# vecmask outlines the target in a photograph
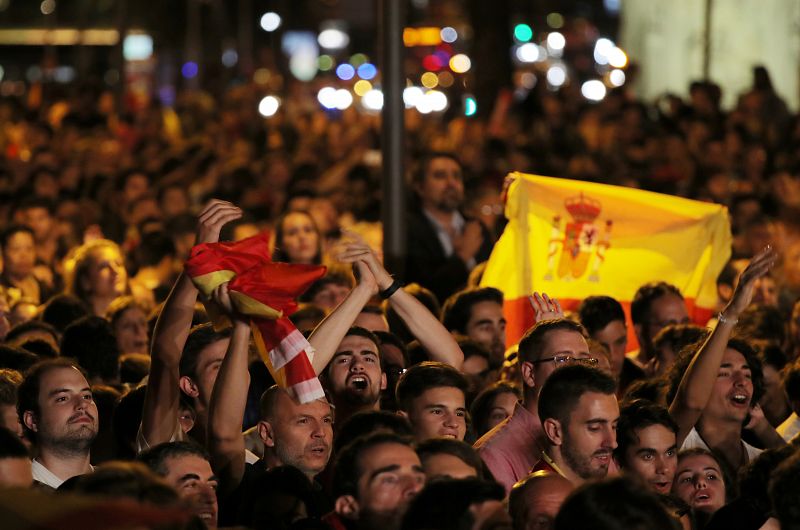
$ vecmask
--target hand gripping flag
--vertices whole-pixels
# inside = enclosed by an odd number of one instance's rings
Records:
[[[533,312],[527,297],[537,291],[559,299],[564,310],[575,310],[583,299],[591,295],[606,295],[617,299],[623,306],[629,318],[630,304],[637,289],[645,283],[664,280],[678,287],[694,320],[703,325],[708,321],[717,300],[715,280],[730,256],[731,237],[727,211],[723,206],[629,188],[556,178],[513,173],[506,201],[505,214],[509,221],[488,262],[480,285],[495,287],[503,291],[508,344],[516,342],[533,323]],[[629,326],[629,347],[636,347],[633,326]]]
[[[278,385],[285,389],[299,401],[305,403],[324,397],[324,392],[310,362],[311,346],[287,317],[298,308],[295,299],[326,272],[324,266],[298,265],[271,262],[268,251],[268,234],[263,234],[232,243],[213,243],[197,245],[192,250],[185,266],[185,270],[199,290],[207,297],[222,283],[227,282],[232,303],[237,311],[250,318],[255,343],[260,356]],[[212,303],[205,302],[216,330],[231,325]]]

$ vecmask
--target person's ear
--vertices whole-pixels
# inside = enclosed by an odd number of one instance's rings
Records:
[[[553,418],[546,418],[542,424],[545,434],[551,443],[556,446],[561,446],[563,443],[563,430],[559,421]]]
[[[257,425],[259,436],[265,446],[270,447],[275,447],[275,438],[274,431],[270,423],[262,420]]]
[[[195,398],[199,397],[199,389],[196,384],[192,379],[187,376],[181,376],[179,383],[180,388],[186,395],[190,397]]]
[[[38,432],[38,426],[36,417],[33,411],[28,410],[23,413],[23,423],[29,430],[34,432]]]
[[[535,384],[534,371],[535,367],[532,362],[525,361],[520,364],[520,368],[523,382],[526,387],[534,388]]]
[[[342,495],[335,500],[334,505],[334,512],[345,518],[353,520],[357,519],[359,511],[358,501],[351,495]]]
[[[388,385],[386,373],[384,372],[381,373],[381,378],[380,389],[382,390],[386,390]]]

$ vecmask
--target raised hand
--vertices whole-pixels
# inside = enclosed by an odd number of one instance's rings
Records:
[[[772,247],[768,246],[753,258],[740,276],[739,281],[730,301],[723,311],[722,314],[725,319],[738,319],[739,315],[749,306],[753,298],[757,281],[760,278],[766,275],[775,263],[777,255]]]
[[[345,232],[346,238],[345,242],[340,246],[336,255],[337,260],[344,263],[353,263],[356,267],[362,279],[359,280],[360,284],[365,279],[361,269],[366,266],[368,275],[376,284],[376,292],[387,288],[392,284],[393,279],[380,262],[372,249],[365,241],[362,237],[350,231]]]
[[[552,299],[545,293],[540,294],[536,292],[531,296],[529,296],[529,300],[533,309],[535,314],[534,319],[537,323],[544,320],[551,320],[565,317],[563,311],[557,299]]]
[[[217,199],[212,199],[204,208],[198,216],[197,244],[217,242],[222,228],[227,223],[242,217],[242,210],[229,202]]]
[[[480,223],[478,220],[471,220],[466,223],[462,234],[453,241],[455,252],[465,262],[475,258],[483,243],[484,238]]]

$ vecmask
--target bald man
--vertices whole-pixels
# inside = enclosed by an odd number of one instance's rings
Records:
[[[547,471],[537,471],[515,484],[510,494],[509,501],[509,513],[512,517],[514,530],[534,530],[544,528],[551,528],[561,506],[574,488],[571,482],[558,474]]]

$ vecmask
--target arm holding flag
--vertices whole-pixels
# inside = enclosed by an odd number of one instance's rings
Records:
[[[182,273],[166,300],[155,327],[151,350],[151,366],[144,403],[141,427],[141,434],[149,446],[169,441],[173,435],[177,424],[180,393],[179,380],[179,365],[181,354],[190,330],[197,294],[197,290],[188,276]],[[209,243],[218,241],[221,228],[227,223],[241,217],[243,211],[227,201],[211,200],[198,217],[197,243]]]
[[[432,360],[439,361],[460,369],[464,358],[463,353],[452,335],[432,313],[416,298],[402,289],[398,289],[388,297],[389,303],[414,336],[419,340],[421,345],[430,353]],[[338,259],[345,262],[364,263],[369,269],[370,273],[375,279],[380,290],[384,291],[392,286],[395,280],[380,263],[372,250],[361,238],[356,241],[345,246]]]
[[[228,283],[224,283],[215,289],[211,299],[224,311],[233,324],[232,336],[224,359],[220,367],[209,404],[207,447],[211,457],[211,464],[220,481],[220,489],[223,494],[236,488],[241,481],[245,471],[245,442],[241,431],[250,380],[248,368],[248,348],[251,329],[248,319],[235,313],[232,306],[228,289]]]
[[[677,441],[679,448],[699,419],[711,396],[727,345],[739,316],[749,305],[753,296],[756,280],[767,273],[775,262],[775,252],[768,247],[754,257],[743,272],[731,300],[722,312],[717,325],[691,361],[682,379],[673,402],[669,405],[669,412],[678,425]]]

